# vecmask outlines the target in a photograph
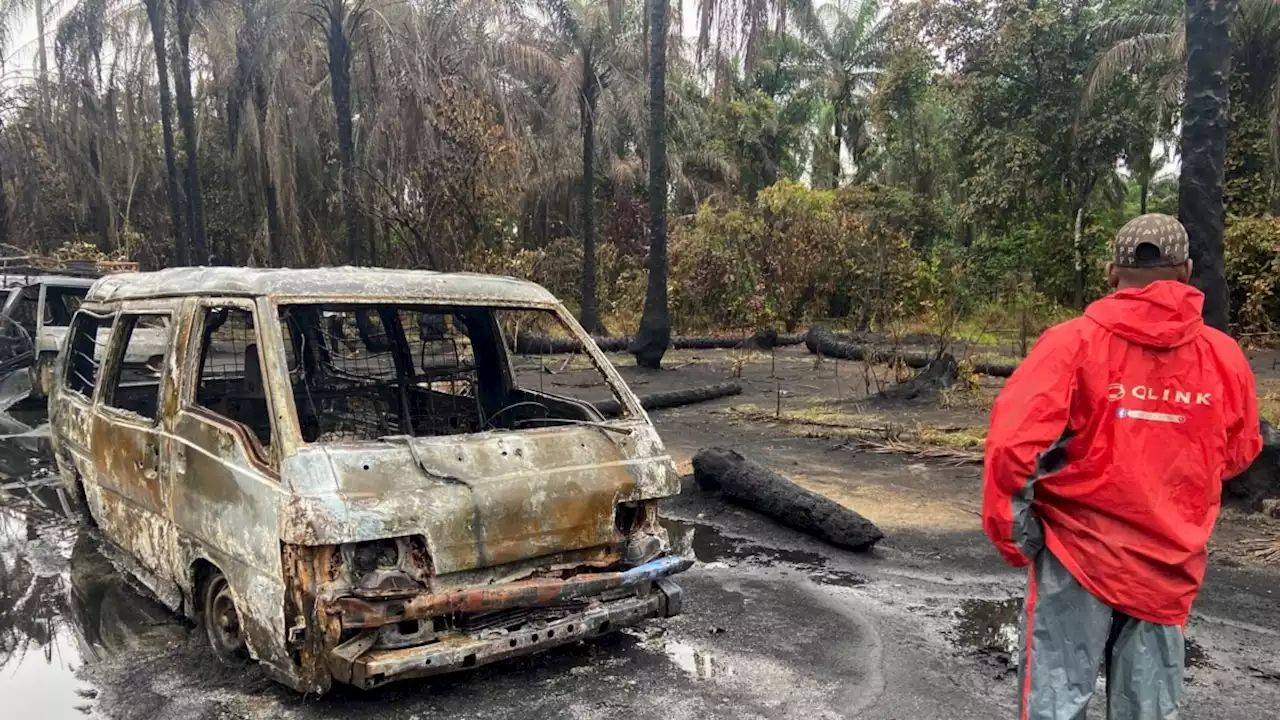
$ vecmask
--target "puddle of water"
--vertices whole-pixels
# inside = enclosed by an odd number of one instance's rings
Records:
[[[1004,653],[1012,659],[1019,646],[1019,627],[1022,604],[1022,598],[1010,598],[1002,600],[966,599],[955,609],[956,626],[954,634],[956,643],[972,651]],[[1199,668],[1212,666],[1208,654],[1196,641],[1189,637],[1184,640],[1185,666]]]
[[[965,599],[954,612],[956,620],[955,636],[957,643],[971,650],[980,651],[1001,651],[1012,656],[1017,649],[1019,637],[1019,615],[1023,602],[1019,597],[1001,600]]]
[[[187,631],[162,605],[135,592],[99,551],[96,538],[67,517],[63,494],[49,463],[47,433],[0,414],[0,490],[0,707],[16,710],[14,716],[45,720],[80,719],[91,713],[96,690],[76,676],[77,670],[86,664],[131,651],[161,648],[186,636]]]
[[[815,553],[796,550],[768,547],[724,535],[714,527],[667,518],[662,518],[662,522],[668,533],[675,550],[705,563],[736,561],[767,567],[782,564],[794,566],[806,572],[813,581],[823,584],[850,587],[867,583],[867,578],[856,573],[831,567],[826,559]]]
[[[711,680],[730,677],[734,674],[733,669],[717,656],[680,641],[667,641],[664,646],[663,651],[671,662],[685,672],[699,680]]]

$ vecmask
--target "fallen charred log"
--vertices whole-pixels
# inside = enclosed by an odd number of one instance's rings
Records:
[[[739,383],[731,381],[692,388],[653,393],[637,396],[642,406],[646,411],[684,406],[740,394],[743,390]],[[596,409],[605,417],[616,417],[620,411],[617,400],[607,400],[595,404]]]
[[[780,334],[775,330],[768,328],[747,336],[677,336],[672,339],[671,349],[748,349],[767,350],[772,348],[799,344],[804,341],[804,336],[797,334]],[[567,354],[581,351],[582,347],[577,341],[567,338],[554,338],[533,334],[522,334],[516,338],[514,345],[515,352],[526,355],[551,354]],[[633,341],[632,337],[593,337],[594,341],[603,352],[624,352],[629,350]]]
[[[826,328],[820,325],[811,327],[805,336],[804,342],[810,352],[826,357],[886,364],[900,362],[907,367],[918,370],[927,368],[939,358],[939,354],[921,351],[885,350],[843,340]],[[997,377],[1010,377],[1018,365],[1012,363],[1001,363],[977,360],[971,363],[974,372]]]
[[[713,447],[699,450],[692,460],[695,480],[703,491],[719,491],[725,499],[771,517],[788,526],[815,536],[834,545],[862,552],[870,549],[884,536],[879,528],[861,515],[825,497],[802,488],[783,477],[731,450]]]
[[[554,338],[541,335],[524,333],[516,336],[513,350],[519,354],[528,355],[567,354],[581,352],[582,346],[577,340],[570,338]],[[593,338],[599,348],[606,352],[622,352],[628,348],[632,339],[628,337],[618,337],[612,338],[598,337]]]
[[[1252,510],[1260,509],[1264,500],[1280,498],[1280,432],[1266,420],[1261,420],[1261,429],[1263,448],[1259,456],[1244,473],[1224,483],[1223,494],[1229,499],[1233,499],[1246,505]]]

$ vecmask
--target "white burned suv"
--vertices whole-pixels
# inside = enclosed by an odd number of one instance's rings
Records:
[[[680,490],[675,468],[639,402],[588,336],[553,296],[536,284],[491,276],[348,268],[305,270],[184,268],[110,276],[95,283],[75,315],[55,368],[49,407],[56,456],[62,479],[109,541],[121,548],[129,569],[166,604],[201,622],[217,655],[229,663],[252,656],[279,680],[301,691],[324,692],[334,679],[367,689],[393,680],[449,672],[588,638],[650,618],[679,613],[682,593],[669,577],[690,567],[691,560],[672,553],[655,502]],[[151,344],[162,338],[163,360],[138,369],[124,362],[136,342]],[[548,338],[576,342],[579,353],[552,358],[520,354]]]

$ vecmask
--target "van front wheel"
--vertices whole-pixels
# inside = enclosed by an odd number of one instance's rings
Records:
[[[248,652],[240,619],[230,587],[225,577],[220,571],[214,570],[205,583],[202,608],[203,622],[212,648],[215,654],[223,664],[231,666],[241,665],[248,660]]]

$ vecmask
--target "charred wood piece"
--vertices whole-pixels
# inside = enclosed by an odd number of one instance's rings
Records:
[[[647,394],[637,396],[642,406],[646,411],[684,406],[740,394],[743,390],[738,382],[724,382],[699,387]],[[608,400],[594,404],[596,408],[604,417],[616,417],[621,412],[616,400]]]
[[[886,350],[843,340],[824,326],[812,326],[805,336],[804,342],[809,351],[822,356],[848,360],[890,364],[900,362],[907,367],[919,370],[927,368],[939,358],[939,354],[919,351]],[[982,361],[974,361],[972,365],[975,372],[996,377],[1010,377],[1018,365],[1011,363],[1001,363]]]
[[[1244,504],[1254,511],[1261,509],[1264,500],[1280,498],[1280,431],[1265,420],[1261,420],[1261,429],[1263,448],[1259,456],[1244,473],[1224,483],[1223,494],[1225,499],[1233,499]]]
[[[692,460],[695,480],[703,491],[718,491],[726,500],[771,517],[788,526],[819,538],[833,545],[860,552],[869,550],[885,536],[876,525],[859,514],[828,498],[800,487],[784,477],[728,449],[712,447],[699,450]]]
[[[672,349],[751,349],[766,350],[779,347],[799,344],[805,340],[800,334],[780,334],[774,329],[763,329],[749,336],[677,336],[672,339]],[[526,355],[545,354],[565,354],[579,352],[583,349],[575,340],[567,338],[554,338],[533,334],[522,334],[515,339],[515,352]],[[627,351],[632,347],[633,337],[593,337],[594,341],[602,351],[614,353]]]

